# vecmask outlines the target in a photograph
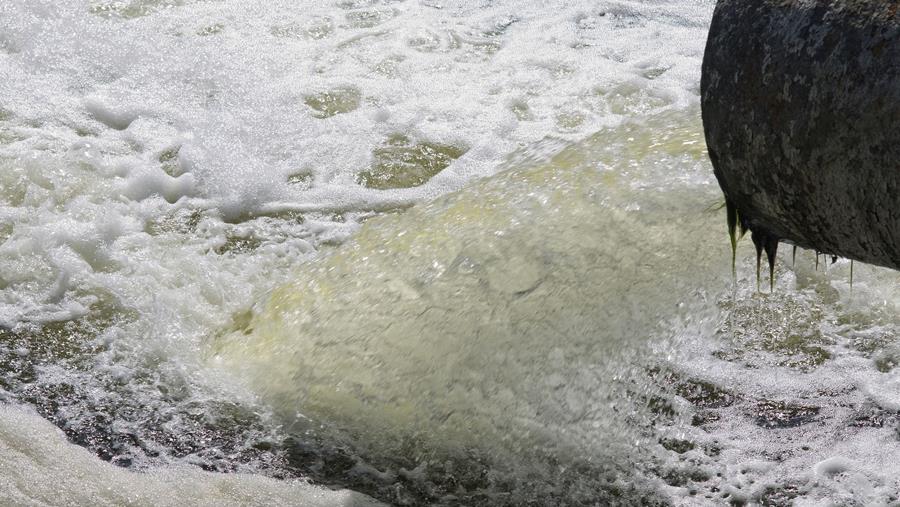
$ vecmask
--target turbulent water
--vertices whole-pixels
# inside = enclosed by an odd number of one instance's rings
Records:
[[[889,505],[900,500],[900,353],[897,274],[869,267],[849,264],[782,247],[771,295],[766,275],[758,293],[752,248],[741,244],[735,279],[719,192],[706,157],[698,109],[699,68],[713,1],[468,2],[345,0],[327,2],[154,0],[67,2],[8,0],[0,4],[0,463],[0,498],[13,504],[176,504],[355,505],[670,505]]]

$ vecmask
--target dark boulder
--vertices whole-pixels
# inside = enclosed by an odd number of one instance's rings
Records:
[[[731,222],[752,231],[757,248],[771,251],[782,240],[821,252],[900,269],[900,0],[719,0],[712,23],[703,64],[702,105],[706,137],[716,176],[724,192]]]

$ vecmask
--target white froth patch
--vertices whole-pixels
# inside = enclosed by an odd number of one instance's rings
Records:
[[[136,108],[118,108],[97,97],[88,97],[84,103],[86,111],[99,121],[108,127],[117,130],[126,130],[141,114],[141,110]]]
[[[109,294],[121,306],[152,314],[151,294],[174,293],[187,302],[197,295],[170,281],[195,278],[223,284],[216,291],[236,295],[223,310],[205,310],[220,320],[239,305],[236,298],[265,291],[275,283],[272,266],[307,256],[318,244],[344,241],[364,217],[422,202],[494,172],[510,153],[525,146],[563,144],[637,114],[651,114],[696,104],[700,57],[711,4],[689,2],[660,6],[632,2],[563,4],[550,8],[518,2],[463,2],[438,7],[420,2],[362,3],[203,1],[64,2],[13,0],[0,4],[2,55],[0,134],[0,207],[14,211],[2,212],[0,262],[5,283],[0,283],[0,318],[9,323],[60,318],[73,302],[87,309],[97,291]],[[420,186],[387,190],[364,188],[357,175],[374,163],[373,152],[397,133],[419,141],[466,148],[465,154]],[[261,253],[241,265],[209,255],[228,243],[229,227],[214,222],[242,222],[262,216],[291,217],[282,228],[260,227]],[[157,224],[186,209],[203,211],[199,239],[186,227],[174,234]],[[337,97],[350,90],[350,101],[326,103],[327,115],[307,104],[310,96]],[[96,232],[92,224],[108,215],[123,225]],[[299,173],[309,175],[300,185],[291,179]],[[71,238],[45,232],[71,230]],[[558,150],[531,154],[546,159]],[[287,236],[266,237],[274,229]]]
[[[654,6],[636,2],[540,6],[509,2],[463,2],[438,8],[418,2],[401,2],[388,5],[278,2],[86,2],[67,3],[11,1],[2,6],[3,19],[15,19],[0,34],[16,50],[7,55],[9,72],[2,87],[12,114],[45,130],[53,124],[88,134],[109,163],[140,156],[149,143],[184,144],[194,163],[197,193],[226,208],[226,216],[253,213],[273,203],[322,197],[304,194],[284,182],[287,175],[308,167],[318,182],[342,185],[357,209],[377,204],[383,192],[360,188],[353,178],[371,163],[373,147],[397,131],[432,141],[469,147],[470,154],[454,163],[430,183],[406,194],[405,198],[430,198],[494,171],[499,161],[514,149],[550,135],[572,140],[629,116],[696,103],[697,74],[710,5],[689,3]],[[304,96],[354,89],[357,104],[320,117],[304,103]],[[169,200],[194,193],[146,178],[125,195],[138,200],[155,191]],[[135,123],[149,119],[156,123],[131,144]],[[62,132],[53,141],[64,144],[73,137]]]
[[[217,506],[261,505],[265,506],[301,505],[311,507],[359,507],[382,505],[365,496],[347,491],[334,491],[299,481],[279,481],[258,476],[238,474],[213,474],[194,468],[155,469],[142,473],[131,472],[102,461],[84,449],[67,442],[61,431],[31,411],[3,404],[0,408],[0,494],[6,504],[60,506],[178,506],[182,505]]]
[[[125,184],[122,194],[132,200],[142,200],[154,196],[162,196],[168,203],[176,203],[179,199],[195,194],[196,181],[193,175],[189,173],[174,177],[154,168],[131,175]]]
[[[853,462],[845,458],[839,456],[835,456],[822,461],[818,463],[814,466],[814,472],[817,477],[830,478],[838,474],[844,473],[854,468]]]
[[[683,342],[673,364],[682,374],[707,381],[731,394],[734,403],[719,407],[693,407],[696,414],[714,412],[717,417],[686,429],[689,438],[699,447],[713,445],[719,450],[713,455],[696,454],[698,464],[713,466],[721,474],[691,485],[696,495],[679,499],[681,505],[704,505],[708,502],[739,502],[802,505],[893,505],[900,496],[900,479],[896,464],[900,455],[899,418],[900,386],[894,364],[883,360],[896,350],[898,296],[898,274],[891,270],[856,264],[851,291],[848,261],[821,261],[816,272],[814,254],[800,250],[793,268],[790,247],[781,251],[776,267],[775,294],[756,294],[755,263],[752,247],[746,242],[740,248],[735,305],[731,298],[720,302],[724,310],[716,332]]]

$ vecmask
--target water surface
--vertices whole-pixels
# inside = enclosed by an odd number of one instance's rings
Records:
[[[734,504],[891,504],[900,490],[892,465],[900,457],[896,274],[857,264],[851,289],[848,263],[799,253],[794,267],[789,246],[781,249],[774,294],[757,294],[752,249],[742,244],[734,281],[719,194],[705,154],[699,115],[699,70],[712,1],[523,2],[102,0],[70,2],[11,0],[0,5],[0,370],[1,426],[35,431],[0,431],[3,477],[0,496],[24,503],[149,501],[165,483],[184,501],[311,505],[365,502],[363,496],[306,486],[297,479],[363,492],[387,503],[459,505]],[[55,496],[32,477],[54,473]],[[182,473],[200,488],[184,489]]]

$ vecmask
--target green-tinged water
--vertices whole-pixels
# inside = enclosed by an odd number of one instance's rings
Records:
[[[611,472],[630,471],[638,482],[640,463],[650,459],[651,450],[638,445],[653,415],[639,399],[650,394],[641,371],[682,334],[704,326],[699,286],[728,291],[727,242],[715,232],[721,217],[703,210],[715,195],[713,187],[674,183],[665,189],[654,186],[666,168],[677,167],[688,174],[704,157],[693,115],[677,114],[596,134],[565,149],[544,163],[513,167],[457,193],[393,216],[371,220],[346,244],[296,272],[296,281],[276,289],[249,322],[215,341],[212,362],[241,375],[272,404],[292,431],[342,443],[381,474],[387,488],[406,473],[424,481],[427,501],[518,505],[524,502],[575,504],[586,501],[629,501]],[[448,473],[453,468],[475,467],[486,477],[477,488],[458,488]],[[634,483],[624,488],[652,498],[650,485]]]

